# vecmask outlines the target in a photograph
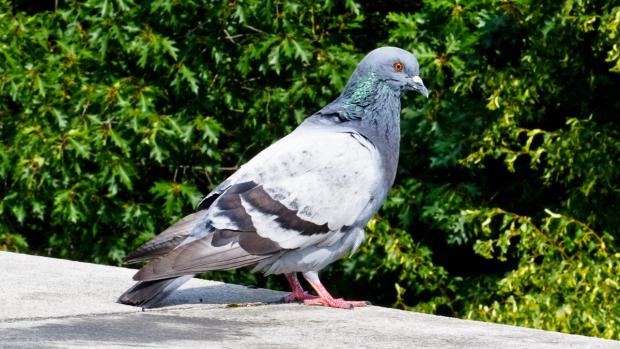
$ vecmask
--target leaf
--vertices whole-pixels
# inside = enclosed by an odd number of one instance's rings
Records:
[[[165,51],[176,61],[178,57],[177,53],[178,49],[174,46],[174,42],[171,40],[167,38],[162,38],[161,40],[161,44]]]
[[[130,156],[130,152],[129,143],[124,139],[117,133],[112,129],[109,129],[108,133],[109,131],[110,138],[114,144],[120,148],[126,156]]]
[[[88,144],[82,143],[74,138],[69,138],[69,143],[71,144],[71,148],[77,153],[77,155],[87,160],[90,156],[90,147]]]
[[[295,47],[295,55],[296,57],[301,59],[304,63],[308,64],[309,62],[310,53],[304,48],[300,45],[298,41],[294,40],[292,40],[292,42]]]
[[[52,114],[55,116],[57,124],[60,129],[64,129],[67,125],[67,116],[63,114],[63,113],[56,109],[52,109]]]
[[[179,70],[182,76],[183,80],[189,83],[191,91],[195,94],[198,94],[199,87],[198,86],[198,81],[195,77],[195,75],[187,66],[183,65],[181,65]]]

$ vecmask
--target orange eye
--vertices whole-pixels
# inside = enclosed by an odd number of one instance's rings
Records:
[[[402,72],[403,68],[403,64],[397,62],[393,64],[393,67],[396,72]]]

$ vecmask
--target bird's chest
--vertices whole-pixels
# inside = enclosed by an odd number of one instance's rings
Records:
[[[383,180],[385,181],[385,186],[388,190],[394,182],[399,159],[400,137],[400,105],[391,104],[387,104],[385,110],[378,111],[374,108],[368,110],[369,116],[362,122],[360,130],[375,147],[381,162],[381,167],[384,172]]]

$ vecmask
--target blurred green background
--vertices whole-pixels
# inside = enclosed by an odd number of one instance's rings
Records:
[[[443,0],[407,1],[149,1],[113,0],[81,1],[0,1],[0,249],[118,265],[125,255],[192,210],[199,199],[240,165],[338,95],[357,62],[371,49],[384,45],[400,46],[419,56],[422,77],[432,94],[428,100],[411,95],[403,100],[401,160],[396,184],[381,212],[369,223],[367,240],[353,257],[336,263],[323,273],[324,282],[336,295],[411,310],[610,338],[620,339],[620,33],[620,1],[583,0],[543,1]],[[284,278],[267,278],[239,270],[205,275],[220,280],[286,289]]]

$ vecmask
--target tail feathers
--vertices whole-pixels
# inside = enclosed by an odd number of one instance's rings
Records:
[[[163,300],[183,284],[191,279],[194,275],[184,275],[184,276],[148,281],[142,281],[138,282],[119,297],[118,302],[124,304],[149,308],[155,307]]]

